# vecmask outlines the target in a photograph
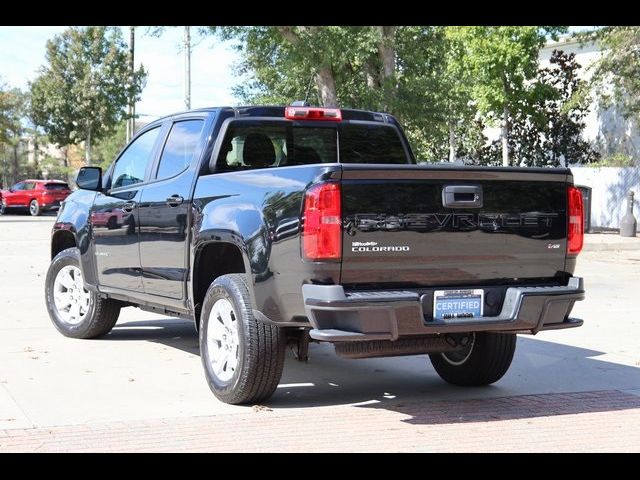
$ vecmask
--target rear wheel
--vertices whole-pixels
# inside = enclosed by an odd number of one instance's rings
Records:
[[[200,317],[199,337],[202,363],[209,386],[216,397],[226,403],[232,404],[255,403],[268,399],[274,392],[279,382],[283,369],[286,340],[281,328],[257,321],[253,316],[245,274],[229,274],[218,277],[210,286],[205,296]]]
[[[471,334],[468,342],[463,349],[456,351],[429,355],[434,368],[441,378],[452,384],[464,386],[479,386],[491,384],[499,380],[508,370],[512,361],[516,346],[517,337],[515,334],[482,332]]]
[[[48,271],[45,284],[46,305],[51,319],[57,330],[67,337],[88,339],[101,336],[109,332],[115,324],[118,318],[121,306],[120,302],[109,299],[100,298],[97,293],[86,288],[79,262],[79,252],[77,248],[69,248],[59,253],[53,260]]]
[[[39,216],[41,213],[41,209],[37,200],[35,199],[34,199],[30,202],[29,207],[29,213],[33,216]]]

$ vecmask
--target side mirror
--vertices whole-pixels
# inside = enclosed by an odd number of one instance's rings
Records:
[[[10,193],[13,193],[14,191],[13,187],[10,187],[9,190]]]
[[[102,169],[99,167],[82,167],[79,171],[76,178],[76,183],[78,188],[86,190],[97,191],[102,191]]]

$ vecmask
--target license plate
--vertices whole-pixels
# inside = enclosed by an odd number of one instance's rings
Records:
[[[471,290],[442,290],[434,292],[434,302],[433,319],[438,320],[457,318],[467,318],[482,317],[484,300],[484,292],[481,288]]]

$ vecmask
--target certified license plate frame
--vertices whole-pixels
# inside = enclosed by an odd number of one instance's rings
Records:
[[[483,316],[484,296],[484,289],[451,289],[449,290],[435,290],[433,296],[433,320],[472,319]]]

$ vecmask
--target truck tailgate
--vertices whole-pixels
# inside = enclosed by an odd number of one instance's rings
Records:
[[[341,283],[346,286],[369,288],[373,286],[400,287],[460,286],[552,283],[564,277],[567,228],[567,182],[572,180],[568,169],[508,169],[498,168],[349,165],[343,167],[342,186],[343,243]]]

